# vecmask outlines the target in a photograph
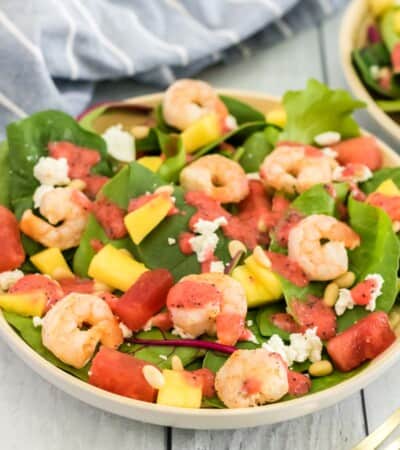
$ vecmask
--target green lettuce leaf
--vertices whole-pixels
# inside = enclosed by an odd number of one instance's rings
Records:
[[[3,311],[3,314],[6,320],[16,331],[29,346],[45,359],[59,368],[85,381],[88,381],[88,372],[90,363],[81,369],[77,369],[64,363],[54,356],[48,349],[43,346],[41,336],[41,327],[34,328],[32,318],[24,317],[14,313]]]
[[[382,209],[374,207],[366,203],[359,202],[351,198],[349,202],[349,225],[361,236],[361,245],[349,253],[349,269],[355,273],[358,281],[362,280],[369,274],[380,274],[384,280],[381,294],[377,299],[376,304],[377,310],[389,312],[394,305],[398,291],[397,276],[399,266],[400,246],[398,239],[392,228],[392,223],[389,217]],[[340,331],[347,328],[368,313],[364,308],[356,307],[352,310],[346,311],[338,320],[338,327]]]
[[[339,132],[343,138],[357,137],[360,133],[357,122],[352,118],[352,114],[356,109],[366,106],[363,102],[353,99],[347,91],[343,90],[332,90],[322,83],[314,79],[308,81],[306,89],[299,91],[288,91],[284,96],[283,101],[287,116],[287,123],[281,136],[281,140],[286,140],[304,143],[305,144],[312,144],[316,136],[324,132],[331,131]]]
[[[111,170],[107,156],[106,144],[101,137],[82,128],[71,116],[59,111],[50,110],[37,113],[21,121],[10,124],[7,128],[7,136],[9,149],[10,181],[9,186],[11,203],[17,214],[21,214],[23,210],[32,207],[32,195],[39,183],[33,176],[33,168],[41,156],[46,156],[48,152],[47,147],[48,143],[54,141],[68,141],[80,146],[90,148],[99,152],[102,160],[93,168],[91,172],[111,176]]]
[[[368,194],[376,190],[381,183],[388,179],[392,179],[392,180],[400,189],[400,167],[390,167],[388,168],[384,168],[377,171],[373,173],[373,177],[367,181],[361,184],[360,186],[363,191]]]

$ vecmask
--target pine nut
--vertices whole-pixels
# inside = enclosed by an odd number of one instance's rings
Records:
[[[181,360],[179,356],[177,355],[173,355],[171,360],[171,364],[172,370],[179,371],[185,370],[184,369],[184,368]]]
[[[354,283],[356,278],[354,273],[350,271],[348,271],[334,280],[334,281],[338,286],[340,288],[347,288],[351,287]]]
[[[131,134],[137,139],[143,139],[148,136],[150,129],[148,126],[140,125],[138,125],[131,128]]]
[[[270,260],[261,246],[256,246],[254,250],[253,251],[253,255],[257,263],[262,266],[269,269],[272,265]]]
[[[164,185],[159,187],[153,192],[156,194],[160,194],[164,193],[170,195],[172,195],[174,191],[174,189],[172,185]]]
[[[86,187],[86,182],[80,179],[73,179],[68,185],[71,189],[75,189],[81,191],[83,191]]]
[[[147,382],[155,389],[159,389],[164,385],[165,381],[163,374],[155,367],[151,365],[145,365],[142,370],[143,375]]]
[[[326,306],[333,307],[335,304],[337,300],[339,293],[339,286],[334,282],[332,282],[327,285],[325,289],[323,297],[323,301]]]
[[[233,240],[229,242],[228,246],[228,250],[231,257],[232,258],[234,258],[239,252],[244,253],[248,252],[246,247],[241,241],[237,240]]]
[[[332,373],[333,371],[333,367],[330,361],[326,360],[322,360],[314,363],[310,365],[308,370],[311,376],[316,377],[320,377],[328,375]]]

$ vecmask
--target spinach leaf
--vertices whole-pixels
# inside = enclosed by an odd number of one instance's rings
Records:
[[[247,173],[255,172],[259,171],[260,166],[265,158],[273,149],[273,147],[268,140],[266,135],[264,131],[260,131],[253,134],[247,138],[243,145],[244,151],[242,156],[239,161],[240,164]]]
[[[6,320],[16,331],[29,346],[45,359],[59,368],[85,381],[88,381],[88,372],[90,363],[81,369],[77,369],[64,363],[57,358],[46,348],[42,345],[41,331],[41,327],[35,328],[33,325],[32,318],[24,317],[14,313],[3,311],[3,314]]]
[[[286,309],[283,303],[279,303],[277,304],[267,305],[259,309],[257,315],[257,324],[261,334],[266,337],[269,337],[275,334],[279,335],[283,340],[289,340],[289,333],[276,326],[272,323],[271,318],[274,314],[279,313],[285,313]]]
[[[119,349],[119,351],[130,354],[138,358],[154,364],[163,369],[171,369],[171,360],[174,355],[177,355],[181,360],[185,367],[192,363],[200,357],[204,355],[204,350],[196,348],[185,347],[151,346],[143,346],[140,344],[135,344],[123,343]],[[172,335],[171,333],[163,332],[157,329],[151,329],[153,330],[140,332],[136,336],[137,338],[146,339],[162,339],[166,340],[171,339],[176,339],[176,336]]]
[[[377,171],[373,173],[373,177],[367,181],[361,184],[360,186],[363,191],[368,194],[376,190],[381,183],[388,179],[392,179],[392,180],[400,189],[400,167],[387,167],[389,168],[384,168]]]
[[[283,294],[287,304],[287,308],[288,312],[292,314],[291,309],[291,304],[293,300],[307,301],[311,295],[313,296],[321,298],[324,290],[324,283],[320,282],[310,282],[306,287],[300,287],[292,283],[288,280],[280,276],[282,286]]]
[[[203,368],[206,368],[210,370],[214,373],[218,373],[216,372],[221,368],[228,358],[228,355],[216,352],[209,350],[206,354],[203,360]]]
[[[202,400],[202,408],[209,408],[222,409],[226,409],[226,407],[220,399],[215,395],[215,396],[210,398],[204,397]]]
[[[3,141],[0,145],[0,204],[7,207],[9,206],[9,167],[8,156],[9,150],[7,141]]]
[[[228,109],[229,113],[234,116],[236,120],[239,125],[249,122],[261,121],[265,121],[265,117],[263,113],[254,108],[249,105],[229,96],[220,95],[221,100],[222,100]]]
[[[306,89],[299,91],[289,91],[284,95],[283,102],[285,110],[287,114],[287,123],[281,136],[280,139],[304,143],[305,144],[312,144],[316,135],[328,131],[336,131],[340,133],[343,139],[358,136],[360,133],[358,124],[352,117],[353,110],[366,106],[363,102],[353,99],[347,91],[343,90],[332,90],[322,83],[314,79],[309,79]]]
[[[292,202],[291,206],[298,211],[306,215],[319,214],[330,215],[334,215],[335,205],[335,199],[330,195],[322,184],[318,184],[305,191],[301,194]]]
[[[363,280],[367,275],[376,273],[382,275],[384,282],[382,289],[382,293],[377,299],[377,309],[388,312],[392,307],[395,301],[397,293],[397,274],[399,265],[400,249],[399,241],[392,228],[392,223],[389,217],[382,209],[374,207],[366,203],[359,202],[351,198],[349,202],[349,222],[354,231],[358,233],[361,239],[361,245],[349,253],[349,269],[353,271],[356,275],[358,280]]]
[[[111,176],[111,169],[107,157],[106,145],[101,137],[84,129],[70,116],[62,112],[49,110],[37,113],[21,121],[10,124],[7,128],[7,134],[9,150],[9,161],[11,173],[9,186],[11,203],[20,215],[22,209],[20,203],[29,208],[32,204],[31,199],[34,191],[39,184],[33,175],[33,168],[41,156],[46,156],[48,152],[47,147],[49,142],[56,141],[68,141],[77,145],[93,149],[99,152],[102,160],[92,168],[91,172]]]
[[[173,135],[169,135],[158,130],[156,131],[158,138],[160,147],[162,152],[166,157],[158,171],[159,176],[166,182],[178,182],[180,172],[186,164],[186,152],[181,138],[177,138]]]

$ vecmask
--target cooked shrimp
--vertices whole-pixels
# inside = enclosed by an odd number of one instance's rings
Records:
[[[287,393],[289,388],[288,383],[288,378],[287,365],[277,353],[272,353],[265,349],[261,348],[253,350],[238,350],[234,352],[217,372],[215,380],[215,388],[219,397],[228,408],[252,407],[277,401]]]
[[[215,154],[205,156],[200,158],[182,170],[180,177],[180,181],[182,188],[186,191],[199,191],[203,192],[212,198],[223,203],[234,203],[239,202],[245,198],[249,192],[248,181],[245,173],[241,166],[236,162],[220,155]]]
[[[333,171],[337,165],[336,161],[330,156],[326,155],[317,149],[311,149],[301,146],[279,146],[265,158],[260,168],[260,173],[261,177],[264,181],[265,186],[292,194],[296,193],[300,193],[319,183],[329,183],[332,181]]]
[[[75,293],[71,293],[56,303],[45,316],[42,323],[42,341],[44,346],[63,362],[77,368],[81,368],[90,360],[99,342],[110,348],[117,348],[123,341],[122,333],[117,320],[113,315],[109,306],[105,301],[94,295]],[[80,329],[83,324],[92,326],[88,330]]]
[[[87,224],[90,206],[90,202],[82,192],[69,188],[56,188],[44,194],[40,206],[40,212],[48,221],[48,222],[34,215],[31,209],[25,211],[20,222],[20,228],[23,232],[34,240],[39,242],[46,247],[54,247],[62,249],[67,249],[79,245],[82,234]],[[55,225],[62,221],[62,225]]]
[[[163,110],[164,118],[168,124],[183,131],[197,120],[208,113],[215,112],[220,120],[222,125],[228,116],[228,111],[225,105],[218,96],[215,90],[207,83],[203,81],[187,79],[183,79],[176,82],[169,87],[165,93],[163,103]]]
[[[348,259],[346,248],[353,249],[360,244],[360,237],[346,224],[330,216],[316,214],[307,217],[299,222],[289,233],[288,242],[288,250],[289,257],[295,260],[302,268],[310,280],[318,280],[322,281],[334,279],[343,274],[348,270]],[[320,241],[328,240],[324,243]]]
[[[243,333],[244,329],[244,322],[247,311],[247,305],[245,293],[240,283],[227,275],[219,273],[204,273],[197,275],[189,275],[185,277],[170,290],[167,299],[167,306],[171,316],[175,331],[180,337],[194,338],[206,333],[213,336],[217,335],[219,342],[229,345],[234,345]]]

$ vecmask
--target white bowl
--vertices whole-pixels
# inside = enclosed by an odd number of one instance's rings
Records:
[[[376,102],[364,85],[352,62],[351,54],[353,50],[362,47],[365,43],[366,29],[374,20],[369,10],[367,0],[352,0],[344,14],[340,30],[339,39],[340,54],[342,66],[349,87],[354,92],[355,96],[366,102],[368,111],[375,120],[388,132],[397,139],[400,140],[400,124],[394,120],[378,106]]]
[[[0,334],[14,352],[20,357],[34,370],[48,381],[72,396],[100,409],[133,419],[141,421],[160,425],[196,429],[234,429],[275,423],[291,419],[315,412],[336,403],[358,391],[381,375],[399,359],[400,351],[400,338],[356,376],[329,389],[293,400],[254,408],[212,410],[214,409],[185,409],[158,405],[135,400],[124,397],[105,391],[86,383],[59,369],[43,358],[27,345],[6,321],[0,312]],[[279,99],[267,95],[241,91],[225,90],[220,92],[246,101],[266,112],[279,106]],[[383,143],[379,141],[384,157],[384,166],[400,166],[400,158],[396,153]],[[127,101],[141,103],[156,104],[162,99],[162,93],[140,97]]]

